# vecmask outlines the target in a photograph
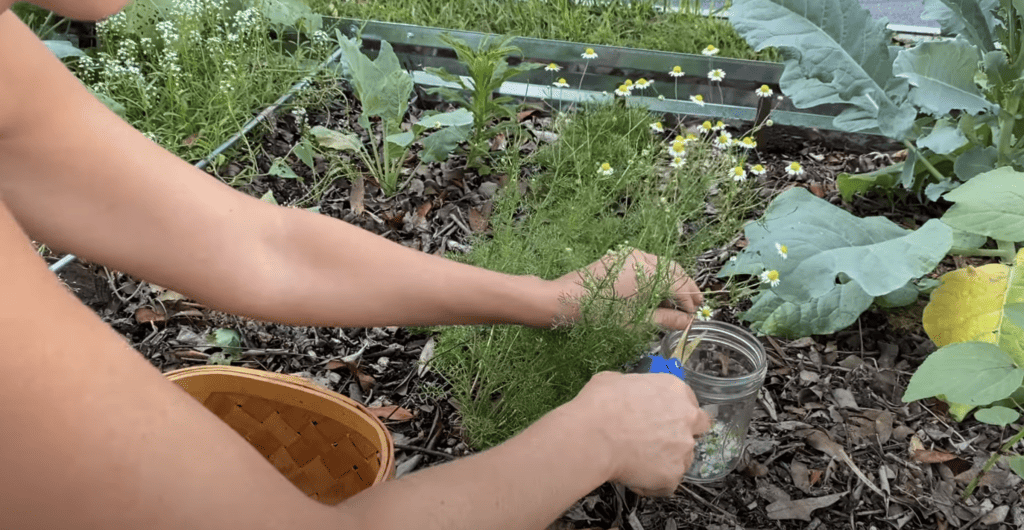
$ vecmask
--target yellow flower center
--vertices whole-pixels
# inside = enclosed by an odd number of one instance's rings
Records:
[[[690,140],[693,141],[697,139],[696,135],[692,133],[689,133],[686,138],[686,140]]]
[[[628,90],[629,90],[627,85],[623,84],[624,85],[620,85],[618,89],[618,92],[628,92]]]
[[[675,142],[674,142],[672,146],[672,150],[677,153],[681,153],[685,151],[685,147],[683,143],[684,142],[677,141]]]
[[[559,84],[567,84],[566,79],[564,78],[559,78],[558,81]]]
[[[713,45],[709,45],[706,47],[706,51],[711,52],[715,51],[716,49],[717,48]]]
[[[674,140],[676,142],[683,142],[684,140],[683,136],[679,135],[677,135]]]
[[[587,48],[584,52],[588,55],[592,55],[595,53],[593,49],[591,48]]]
[[[556,69],[559,68],[557,64],[553,63],[550,63],[548,66],[548,68],[552,69]]]
[[[771,282],[778,281],[780,277],[779,272],[776,270],[772,270],[768,271],[766,276]]]
[[[760,92],[765,94],[769,92],[770,92],[770,88],[766,85],[761,85],[761,87],[759,89]]]
[[[718,139],[719,143],[724,144],[729,144],[731,139],[727,136],[725,135],[721,135]]]
[[[742,167],[738,167],[738,166],[734,168],[734,175],[735,175],[739,176],[744,174],[744,171]]]
[[[724,124],[722,121],[718,121],[715,126],[719,128],[724,128],[725,125]]]
[[[682,73],[682,70],[680,66],[674,66],[672,70],[673,73]]]
[[[759,172],[764,171],[765,168],[760,164],[757,164],[751,168],[755,171]]]
[[[703,99],[702,95],[696,95],[695,98],[696,101],[701,102],[703,101]]]
[[[754,143],[753,139],[749,137],[746,137],[742,139],[742,142],[746,145],[753,145]]]
[[[790,164],[790,169],[793,171],[800,171],[802,168],[801,164],[797,162],[794,162]]]
[[[710,121],[704,121],[701,126],[704,130],[711,130],[713,127]]]
[[[788,247],[785,245],[781,245],[780,243],[779,250],[782,254],[788,254]]]

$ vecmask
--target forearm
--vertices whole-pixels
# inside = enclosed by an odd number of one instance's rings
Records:
[[[543,529],[576,501],[610,478],[611,455],[602,452],[601,435],[584,430],[585,421],[573,411],[571,403],[552,412],[508,442],[477,455],[425,470],[366,491],[347,501],[343,506],[346,512],[361,520],[360,529],[408,528],[453,530],[491,528],[514,529]],[[402,499],[396,510],[394,499]]]
[[[262,286],[275,295],[254,300],[253,312],[266,319],[329,326],[410,325],[511,323],[538,326],[551,326],[560,307],[555,284],[536,277],[508,275],[460,263],[407,248],[342,221],[295,209],[281,210],[276,227],[264,231],[265,262],[250,264],[260,270]]]

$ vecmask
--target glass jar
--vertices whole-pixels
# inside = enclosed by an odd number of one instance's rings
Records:
[[[755,336],[743,328],[723,322],[693,322],[687,340],[690,344],[699,340],[683,367],[686,382],[693,390],[701,407],[712,419],[712,429],[697,440],[694,462],[684,478],[692,482],[712,482],[720,479],[736,468],[743,454],[745,440],[759,390],[762,386],[767,370],[767,360],[764,348]],[[682,330],[667,334],[660,342],[661,357],[670,358],[683,334]]]

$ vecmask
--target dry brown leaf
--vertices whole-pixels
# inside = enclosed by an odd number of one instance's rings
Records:
[[[816,430],[807,437],[807,442],[816,449],[845,463],[856,476],[867,486],[879,495],[883,495],[881,489],[870,480],[859,468],[853,461],[842,447],[831,439],[825,431]]]
[[[432,203],[428,201],[420,205],[416,210],[416,225],[425,227],[427,222],[427,214],[431,211],[432,207]]]
[[[816,485],[821,479],[824,473],[823,470],[811,470],[809,480],[809,484],[812,486]]]
[[[504,151],[507,146],[507,142],[505,134],[499,133],[491,140],[490,145],[490,151]]]
[[[941,451],[925,449],[923,444],[915,434],[911,439],[909,446],[910,455],[912,460],[923,463],[942,463],[957,458],[955,455]]]
[[[845,492],[814,498],[807,498],[793,501],[789,500],[779,501],[771,504],[766,507],[767,517],[773,520],[796,519],[807,521],[811,521],[811,514],[814,510],[830,506],[836,502],[846,494]]]
[[[198,132],[190,135],[182,141],[182,146],[190,146],[196,142],[200,138],[200,134]]]
[[[536,112],[536,109],[529,109],[521,111],[517,114],[517,121],[522,123],[522,121]]]
[[[790,473],[794,484],[797,488],[806,493],[809,493],[811,485],[811,475],[807,466],[803,463],[797,460],[793,460],[790,465]]]
[[[888,411],[883,411],[875,420],[875,428],[878,438],[879,443],[883,445],[887,443],[892,438],[894,416],[892,412]]]
[[[167,315],[161,311],[158,311],[148,307],[140,307],[135,313],[135,319],[139,324],[158,323],[162,323],[167,321]]]
[[[390,406],[370,407],[368,409],[370,413],[382,419],[387,421],[402,422],[411,420],[416,416],[410,411],[396,405],[392,405]]]
[[[368,392],[372,389],[376,382],[374,378],[370,375],[358,371],[355,375],[359,382],[361,388],[364,393]]]
[[[809,186],[810,190],[813,194],[819,198],[824,198],[825,194],[821,183],[817,182],[811,182]]]
[[[330,370],[334,370],[346,366],[346,363],[338,360],[331,360],[327,362],[325,369]]]
[[[365,210],[364,201],[365,190],[364,179],[362,175],[361,175],[352,181],[349,200],[351,209],[357,216],[362,214]]]
[[[469,211],[468,218],[471,229],[475,232],[481,232],[486,230],[488,226],[488,219],[476,208],[471,208]]]

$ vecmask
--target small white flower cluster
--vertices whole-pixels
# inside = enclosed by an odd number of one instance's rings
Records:
[[[180,38],[177,26],[172,20],[164,20],[157,23],[155,27],[161,38],[165,46],[172,46],[176,44]]]
[[[164,52],[161,56],[159,62],[159,66],[164,73],[169,78],[177,78],[181,73],[181,67],[179,61],[178,53],[169,48],[165,48]]]
[[[258,9],[251,7],[235,13],[233,20],[235,27],[235,31],[240,35],[246,35],[258,28],[262,23],[262,17]]]
[[[725,423],[716,421],[710,430],[699,439],[694,450],[695,455],[693,464],[688,474],[703,478],[716,477],[730,470],[741,455],[742,449],[738,435]]]

